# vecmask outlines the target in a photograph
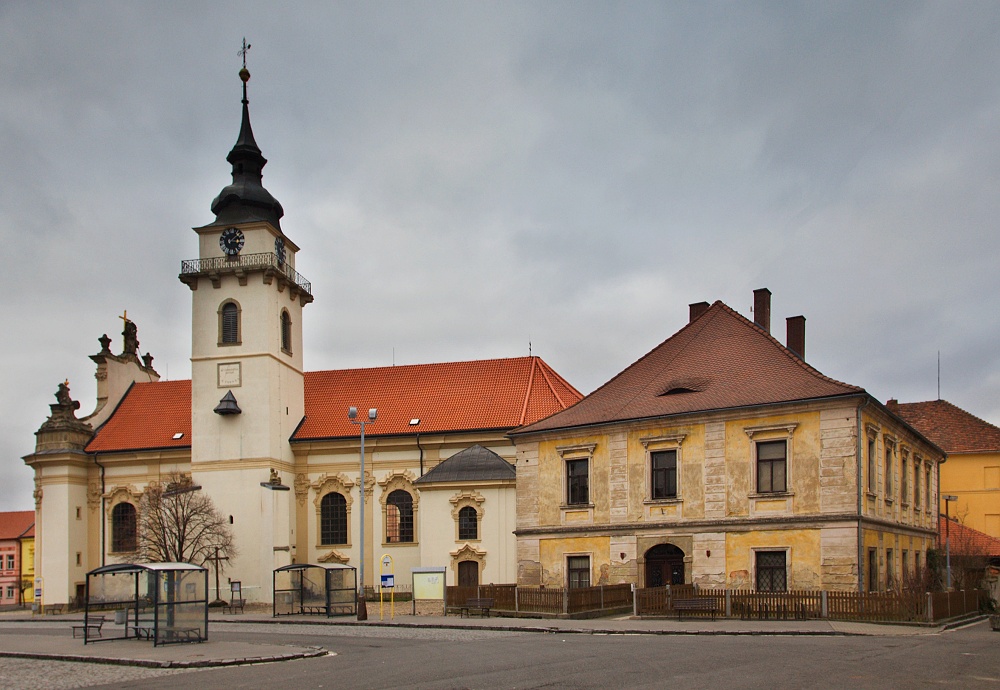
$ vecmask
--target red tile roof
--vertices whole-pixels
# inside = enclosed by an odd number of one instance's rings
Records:
[[[309,372],[305,374],[305,418],[293,437],[298,440],[357,436],[359,428],[347,420],[347,407],[356,406],[364,417],[371,406],[379,409],[378,422],[366,428],[366,435],[375,436],[471,430],[508,430],[565,409],[583,396],[539,357],[515,358],[373,368]],[[109,420],[100,428],[86,449],[90,453],[191,446],[191,381],[134,384]],[[177,431],[185,434],[180,440],[171,438]],[[410,426],[410,419],[421,419],[418,426]]]
[[[828,378],[798,358],[762,329],[718,300],[697,318],[573,407],[515,432],[521,433],[730,408],[865,393],[863,389]]]
[[[900,403],[890,400],[887,404],[888,409],[895,413],[947,453],[1000,452],[1000,429],[945,400],[940,400],[912,403]]]
[[[0,539],[6,540],[33,535],[33,528],[35,517],[35,511],[14,511],[10,512],[0,512]]]
[[[359,428],[347,419],[347,407],[356,406],[363,417],[372,406],[379,409],[378,421],[365,429],[372,436],[471,430],[508,430],[535,421],[566,408],[583,396],[537,356],[515,358],[446,363],[313,372],[307,373],[305,381],[306,419],[294,435],[295,440],[357,436]],[[420,419],[419,426],[409,426],[410,419]]]
[[[190,447],[191,442],[191,380],[161,382],[143,382],[133,384],[109,419],[101,426],[85,450],[92,453],[147,449],[180,448]],[[178,433],[184,433],[180,439],[172,438]]]
[[[950,550],[953,555],[967,555],[991,557],[1000,557],[1000,540],[992,536],[966,526],[952,518],[949,525],[945,516],[939,516],[939,539],[943,549],[947,537],[950,542]]]

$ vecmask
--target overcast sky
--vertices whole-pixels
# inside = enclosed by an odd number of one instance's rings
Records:
[[[0,4],[0,229],[3,251],[0,510],[31,509],[32,474],[20,458],[34,449],[34,432],[46,418],[58,383],[67,378],[84,415],[94,409],[97,338],[107,332],[120,352],[123,309],[137,323],[141,349],[165,379],[189,378],[191,293],[177,278],[181,260],[198,256],[194,228],[214,220],[209,204],[230,178],[225,157],[237,138],[240,117],[239,42],[249,40],[251,123],[265,158],[264,185],[284,205],[283,231],[301,247],[296,268],[312,282],[315,301],[304,310],[305,363],[308,370],[519,356],[537,353],[584,393],[591,391],[686,324],[688,303],[720,299],[749,317],[753,288],[771,288],[773,332],[784,342],[784,317],[807,316],[806,359],[826,375],[865,388],[878,399],[925,400],[937,398],[937,355],[941,357],[941,396],[995,424],[1000,423],[1000,5],[994,2],[722,3],[400,2],[311,3],[7,2]]]

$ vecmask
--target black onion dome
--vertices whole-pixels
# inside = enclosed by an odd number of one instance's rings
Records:
[[[232,183],[224,188],[212,203],[211,208],[217,219],[212,225],[226,225],[251,221],[267,221],[280,231],[280,219],[283,215],[282,205],[262,186],[262,170],[267,162],[255,141],[250,122],[246,83],[251,75],[244,67],[240,72],[240,77],[243,82],[242,119],[238,140],[226,158],[232,165]]]

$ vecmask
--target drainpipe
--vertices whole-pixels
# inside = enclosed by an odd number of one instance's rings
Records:
[[[421,435],[417,431],[416,438],[416,443],[418,447],[419,451],[419,460],[420,476],[422,477],[424,474],[424,453],[422,448],[420,444],[419,436]]]
[[[100,525],[100,555],[101,567],[105,566],[105,554],[106,550],[105,546],[106,536],[105,531],[106,527],[105,508],[105,467],[99,461],[99,454],[95,453],[94,460],[97,465],[100,469],[100,490],[101,494],[99,515]]]
[[[858,593],[864,592],[864,551],[862,521],[863,495],[863,464],[862,460],[863,438],[862,410],[870,403],[866,396],[857,409],[857,447],[856,451],[857,465],[857,497],[858,525],[857,550],[858,558]]]

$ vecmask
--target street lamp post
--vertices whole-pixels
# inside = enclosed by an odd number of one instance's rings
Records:
[[[348,413],[349,420],[353,423],[360,426],[360,510],[361,514],[360,523],[360,565],[358,581],[358,597],[357,620],[367,620],[367,610],[364,593],[364,572],[365,562],[364,557],[365,547],[365,423],[375,423],[377,415],[377,408],[370,408],[368,414],[368,420],[357,420],[357,407],[350,407]]]
[[[950,512],[949,508],[952,501],[957,501],[958,497],[954,495],[942,495],[942,499],[945,501],[946,511],[946,562],[947,584],[947,590],[950,591],[952,582],[950,558]]]

